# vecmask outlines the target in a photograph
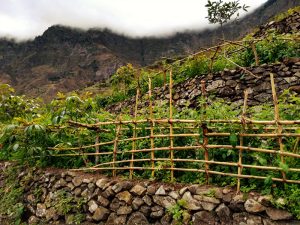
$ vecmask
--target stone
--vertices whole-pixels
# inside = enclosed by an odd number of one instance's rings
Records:
[[[152,204],[152,200],[150,196],[148,195],[146,195],[142,198],[145,203],[149,206],[153,205]]]
[[[162,184],[156,192],[155,195],[166,195],[166,192]]]
[[[76,178],[75,176],[72,180],[72,182],[74,185],[76,187],[80,186],[82,184],[83,180],[81,177],[76,176]]]
[[[153,185],[151,185],[147,187],[147,194],[152,195],[154,195],[156,191],[156,187]]]
[[[234,196],[230,202],[229,207],[232,211],[237,212],[241,212],[245,211],[245,209],[244,204],[246,200],[245,200],[243,195],[241,194],[239,195]]]
[[[88,209],[90,213],[94,213],[98,207],[97,203],[93,200],[92,200],[88,202],[88,206],[89,208]]]
[[[132,197],[132,196],[128,191],[124,191],[119,193],[115,196],[121,201],[123,201],[128,204],[131,203]]]
[[[129,218],[127,222],[127,225],[150,225],[147,219],[143,214],[139,212],[134,212],[136,213],[132,213],[132,214]]]
[[[265,69],[261,67],[257,67],[253,69],[252,72],[252,73],[257,74],[265,72]]]
[[[62,188],[60,187],[65,187],[67,184],[67,182],[62,178],[60,179],[55,183],[54,188],[57,189]]]
[[[194,199],[189,191],[185,192],[182,198],[186,203],[183,207],[189,210],[201,210],[202,208],[201,203],[197,201]]]
[[[129,206],[121,206],[117,211],[117,215],[126,215],[131,213],[132,212],[132,208]]]
[[[138,184],[134,186],[130,191],[132,193],[136,195],[140,196],[144,194],[146,194],[144,193],[148,190],[142,186]]]
[[[300,78],[294,77],[287,77],[283,79],[288,83],[291,83],[296,81]]]
[[[217,81],[213,81],[210,85],[207,86],[206,91],[209,92],[221,87],[224,87],[225,85],[225,81],[221,80],[215,80]]]
[[[180,189],[179,194],[182,196],[188,189],[188,187],[184,187]]]
[[[267,208],[266,211],[267,215],[269,216],[271,220],[276,220],[274,221],[281,220],[288,220],[293,218],[292,214],[284,210],[272,208]]]
[[[108,179],[104,178],[102,178],[96,181],[96,186],[103,190],[103,189],[108,182]]]
[[[156,204],[161,206],[167,209],[168,208],[176,204],[176,201],[172,198],[169,196],[159,196],[155,195],[154,197],[153,195],[153,200]]]
[[[172,218],[172,216],[171,215],[167,213],[168,214],[166,214],[161,218],[160,223],[163,225],[170,225]]]
[[[74,195],[76,196],[80,196],[82,192],[81,188],[76,188],[74,191]]]
[[[229,208],[223,203],[222,204],[218,206],[215,210],[215,211],[220,219],[220,221],[224,223],[225,224],[229,224],[229,223],[231,220],[231,212]]]
[[[231,187],[227,186],[228,187],[225,187],[222,191],[223,194],[227,194],[233,191]]]
[[[33,194],[29,194],[27,197],[27,201],[32,204],[34,204],[36,201],[36,199],[34,195]]]
[[[261,196],[258,198],[258,202],[263,205],[267,207],[271,206],[272,204],[271,202],[273,198],[272,195],[264,195],[266,196]]]
[[[171,191],[168,195],[174,199],[176,200],[180,198],[178,197],[180,197],[178,193],[174,191]]]
[[[162,207],[158,206],[155,206],[151,208],[152,213],[151,211],[150,216],[150,217],[154,219],[157,219],[162,217],[164,213],[164,211]]]
[[[217,204],[206,202],[201,202],[201,205],[203,209],[207,211],[212,211],[215,207],[216,209]]]
[[[120,207],[121,206],[124,204],[120,204],[122,203],[116,198],[114,198],[110,204],[109,207],[111,210],[116,212]]]
[[[56,210],[54,210],[56,209],[52,207],[48,209],[47,209],[45,213],[46,220],[48,221],[52,220],[54,221],[58,220],[59,216]]]
[[[244,206],[247,212],[253,213],[257,213],[265,211],[266,208],[263,205],[256,201],[252,199],[248,199],[245,203]]]
[[[215,217],[211,212],[201,211],[199,212],[198,212],[194,214],[192,219],[193,223],[193,225],[214,225],[215,223]]]
[[[104,224],[107,225],[125,225],[126,223],[126,215],[123,215],[119,216],[115,213],[111,213],[108,218],[106,223]]]
[[[261,93],[257,95],[255,95],[254,99],[258,101],[263,103],[264,102],[269,101],[267,100],[271,99],[271,95],[263,92],[264,93]]]
[[[87,197],[90,193],[88,189],[84,189],[81,193],[82,198],[83,197]]]
[[[205,196],[201,195],[194,195],[194,199],[199,200],[197,201],[202,201],[216,204],[220,204],[220,200],[216,198],[212,197]]]
[[[112,186],[109,186],[102,194],[103,197],[108,198],[109,198],[115,195],[115,193],[112,189]]]
[[[237,83],[235,80],[230,80],[226,81],[226,86],[232,87],[232,88],[236,87]]]
[[[36,212],[36,216],[41,217],[45,217],[46,213],[46,205],[44,204],[38,203],[37,205]]]
[[[269,89],[271,89],[271,85],[270,82],[264,82],[259,85],[255,87],[255,92],[264,92]]]
[[[132,186],[132,182],[127,181],[124,181],[116,183],[113,187],[112,185],[112,190],[116,193],[118,193],[123,190],[129,190]]]
[[[67,187],[70,188],[71,191],[74,190],[75,186],[74,187],[73,183],[69,182],[68,184],[67,182]]]
[[[109,215],[110,211],[109,210],[105,208],[100,206],[100,207],[97,208],[94,213],[92,218],[94,219],[92,220],[98,221],[102,221],[107,219]]]
[[[141,198],[137,197],[132,201],[132,207],[134,210],[138,210],[140,207],[140,206],[144,204],[144,202]]]
[[[177,93],[175,93],[174,97],[173,95],[173,100],[175,100],[175,101],[179,99],[179,94]]]
[[[35,216],[30,216],[30,218],[28,220],[28,224],[30,225],[34,225],[39,224],[40,220],[40,219]],[[0,221],[1,223],[1,219]]]
[[[249,225],[263,225],[261,217],[257,216],[251,215],[245,212],[242,213],[234,213],[232,217],[233,217],[233,224],[237,224],[242,225],[242,224]]]
[[[100,204],[101,206],[105,207],[109,205],[110,201],[102,196],[100,194],[97,199],[97,200]]]
[[[87,184],[92,183],[94,179],[92,178],[84,178],[82,181],[82,182]]]
[[[234,89],[231,88],[227,86],[226,86],[222,88],[218,91],[218,94],[222,97],[228,97],[232,96],[236,94]]]
[[[142,205],[139,211],[142,212],[147,218],[150,214],[151,210],[152,209],[148,206],[143,205],[143,207]]]
[[[97,186],[93,183],[88,183],[88,188],[91,192],[95,192],[94,191],[96,187]],[[84,183],[84,182],[83,181],[83,183]]]

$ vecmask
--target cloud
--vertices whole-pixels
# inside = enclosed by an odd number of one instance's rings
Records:
[[[200,30],[204,28],[210,27],[205,17],[207,15],[205,5],[207,0],[37,0],[0,0],[0,36],[12,37],[19,39],[29,39],[41,34],[50,26],[58,24],[84,29],[95,28],[108,28],[118,33],[122,33],[133,37],[169,35],[175,32],[187,30]],[[240,0],[241,4],[251,5],[250,12],[267,1],[265,0]]]

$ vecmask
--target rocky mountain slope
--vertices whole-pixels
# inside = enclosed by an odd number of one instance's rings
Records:
[[[58,91],[69,91],[81,88],[87,86],[96,82],[105,80],[116,71],[118,67],[129,62],[133,64],[142,66],[151,64],[162,57],[171,57],[189,54],[199,50],[199,48],[209,46],[215,43],[220,35],[220,29],[212,30],[208,30],[196,33],[182,33],[166,38],[143,38],[135,39],[115,34],[107,30],[93,30],[83,31],[60,26],[52,26],[40,36],[31,41],[18,43],[4,39],[0,41],[0,82],[10,84],[16,89],[18,93],[24,93],[35,97],[39,96],[47,100],[51,99]],[[299,0],[270,0],[250,15],[242,19],[237,23],[233,23],[226,26],[224,30],[225,36],[230,39],[235,39],[240,37],[255,27],[263,23],[271,17],[278,13],[300,4]]]

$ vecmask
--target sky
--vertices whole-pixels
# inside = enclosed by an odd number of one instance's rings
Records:
[[[22,40],[31,39],[38,35],[40,35],[50,26],[59,24],[83,29],[96,28],[108,28],[118,33],[133,37],[170,35],[176,32],[191,30],[199,30],[212,27],[206,19],[207,13],[205,6],[208,0],[0,0],[0,37],[7,37]],[[250,5],[249,13],[267,1],[268,0],[240,0],[241,4]]]

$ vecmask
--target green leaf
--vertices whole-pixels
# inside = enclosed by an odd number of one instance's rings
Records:
[[[17,142],[15,145],[14,143],[13,150],[15,151],[19,148],[19,144]]]
[[[238,138],[236,133],[231,132],[229,137],[229,141],[233,148],[234,147],[235,148],[237,146]]]
[[[283,172],[287,173],[289,170],[289,169],[288,165],[282,162],[281,163],[280,161],[279,166],[283,171]]]

